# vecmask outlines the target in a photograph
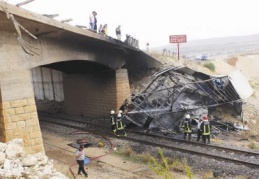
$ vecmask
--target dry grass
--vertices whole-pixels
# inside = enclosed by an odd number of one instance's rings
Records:
[[[150,162],[152,155],[148,152],[144,152],[146,153],[139,154],[136,156],[141,162],[148,163],[149,160]]]
[[[224,141],[220,138],[214,138],[216,139],[211,139],[211,141],[215,143],[220,144],[224,143]]]
[[[251,149],[258,150],[259,148],[259,146],[253,143],[251,143],[247,146]]]
[[[213,178],[213,172],[212,171],[209,171],[205,172],[201,178],[202,179],[209,179]]]
[[[227,59],[227,63],[230,65],[235,67],[238,60],[238,57],[231,57]]]

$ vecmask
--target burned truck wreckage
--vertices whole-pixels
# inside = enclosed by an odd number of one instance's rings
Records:
[[[131,99],[126,99],[121,109],[126,110],[126,123],[130,123],[151,130],[175,132],[179,131],[180,125],[184,118],[185,114],[191,114],[193,118],[198,118],[204,115],[209,115],[209,112],[219,106],[226,104],[231,104],[239,116],[241,115],[243,102],[247,98],[253,93],[253,90],[247,81],[238,70],[226,76],[212,76],[199,72],[193,70],[189,68],[181,66],[182,67],[173,67],[165,69],[151,76],[151,81],[143,91],[139,94],[132,94]]]

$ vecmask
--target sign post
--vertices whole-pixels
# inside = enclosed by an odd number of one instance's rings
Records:
[[[186,43],[187,41],[186,35],[170,35],[169,38],[170,43],[176,43],[177,44],[178,54],[178,61],[180,56],[179,53],[180,55],[179,50],[180,43]]]

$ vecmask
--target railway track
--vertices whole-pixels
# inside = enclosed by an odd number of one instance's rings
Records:
[[[145,131],[133,130],[127,130],[128,137],[119,137],[122,139],[144,144],[146,145],[160,147],[166,149],[172,150],[205,157],[214,159],[216,160],[228,162],[251,167],[255,168],[259,168],[259,153],[255,152],[225,147],[217,145],[206,145],[202,143],[196,142],[191,142],[178,139],[171,137],[148,133],[143,132]],[[110,127],[109,122],[102,124],[97,123],[89,121],[77,119],[73,119],[68,117],[57,117],[45,115],[40,115],[40,122],[45,122],[78,130],[81,130],[91,132],[95,134],[103,135],[111,137],[117,137],[112,134]],[[97,133],[96,131],[102,131]]]

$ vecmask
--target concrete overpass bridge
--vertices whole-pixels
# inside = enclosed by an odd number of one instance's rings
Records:
[[[38,117],[37,108],[39,108],[36,101],[46,99],[50,100],[63,101],[65,106],[62,112],[73,115],[79,115],[87,117],[104,117],[112,109],[117,109],[122,103],[124,99],[130,95],[129,76],[140,70],[160,65],[160,62],[146,54],[140,50],[125,43],[112,38],[103,36],[99,34],[46,17],[0,1],[0,101],[0,142],[6,142],[15,138],[24,138],[24,149],[30,153],[44,151]]]

